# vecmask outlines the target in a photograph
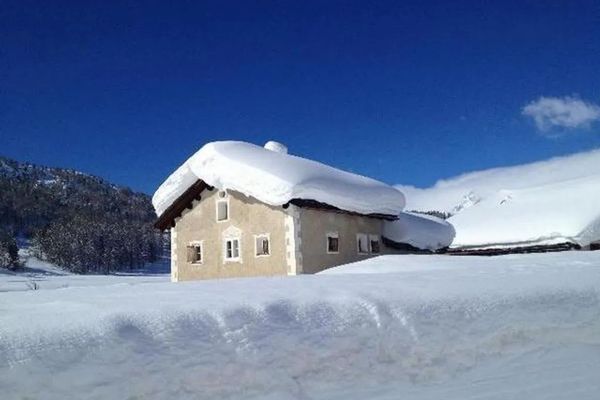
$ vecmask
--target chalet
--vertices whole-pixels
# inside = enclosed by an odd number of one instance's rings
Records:
[[[315,273],[327,268],[382,254],[397,252],[396,243],[383,237],[385,224],[397,220],[405,202],[403,194],[394,188],[375,180],[340,170],[317,162],[287,154],[287,147],[272,141],[263,147],[242,142],[214,142],[205,145],[173,173],[159,188],[153,197],[153,203],[159,218],[154,225],[161,230],[171,229],[171,275],[173,281],[230,277],[288,275]]]

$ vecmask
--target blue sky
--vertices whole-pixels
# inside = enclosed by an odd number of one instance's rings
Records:
[[[3,1],[0,14],[0,154],[25,161],[78,169],[151,194],[165,177],[205,142],[228,139],[243,140],[261,144],[272,138],[288,145],[290,152],[389,182],[428,187],[439,179],[473,170],[517,164],[600,147],[600,2],[577,1],[419,2],[316,1],[114,2]]]

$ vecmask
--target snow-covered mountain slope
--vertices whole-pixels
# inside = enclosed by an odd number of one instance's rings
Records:
[[[267,204],[278,206],[295,199],[314,200],[334,206],[344,210],[367,214],[374,213],[397,215],[404,207],[404,198],[402,193],[379,181],[337,169],[318,162],[287,154],[285,147],[277,143],[269,142],[265,148],[248,143],[231,141],[209,143],[205,145],[182,165],[158,188],[152,199],[157,215],[161,215],[177,198],[197,180],[201,179],[208,184],[217,188],[234,190],[257,199]]]
[[[596,399],[600,386],[597,376],[600,359],[600,252],[571,252],[558,254],[528,255],[498,257],[386,256],[335,269],[316,276],[244,279],[182,283],[137,283],[129,281],[109,286],[79,287],[0,294],[0,383],[2,400],[30,398],[59,399],[76,397],[90,399],[134,398],[155,399],[427,399]],[[346,274],[362,268],[362,276]]]
[[[530,164],[469,173],[452,179],[441,181],[429,189],[400,186],[407,199],[407,210],[438,211],[453,214],[448,220],[455,228],[457,234],[451,247],[486,247],[545,244],[569,241],[585,246],[600,239],[600,149],[592,151]]]

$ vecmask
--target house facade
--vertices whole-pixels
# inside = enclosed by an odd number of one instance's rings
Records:
[[[232,190],[222,190],[206,187],[199,194],[200,199],[195,199],[183,209],[180,216],[174,219],[174,226],[170,228],[171,236],[171,277],[173,281],[238,277],[292,275],[318,272],[328,268],[382,254],[392,253],[396,250],[383,245],[381,236],[385,219],[379,216],[366,216],[311,206],[290,204],[283,206],[271,206]]]

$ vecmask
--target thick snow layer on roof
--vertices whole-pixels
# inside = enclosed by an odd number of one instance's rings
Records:
[[[283,151],[275,151],[244,142],[226,141],[206,144],[173,173],[159,188],[153,196],[153,204],[158,215],[162,214],[178,197],[198,179],[219,189],[228,189],[237,191],[271,205],[282,205],[293,199],[307,199],[329,204],[344,210],[365,214],[372,213],[398,215],[404,206],[404,197],[402,193],[388,185],[372,179],[340,170],[314,161],[287,154]]]
[[[513,190],[501,190],[482,200],[475,206],[467,208],[449,219],[455,225],[457,233],[452,247],[509,245],[548,244],[568,241],[578,243],[585,246],[600,238],[600,175],[597,175],[527,189]]]
[[[428,189],[418,189],[404,186],[400,187],[407,197],[407,209],[425,211],[432,210],[448,212],[454,215],[447,220],[455,227],[456,236],[451,247],[498,247],[549,244],[570,241],[585,245],[600,240],[600,149],[530,164],[475,172],[440,182]]]
[[[401,212],[397,221],[385,221],[383,233],[385,237],[398,243],[405,243],[424,250],[437,250],[441,248],[447,247],[452,243],[455,233],[453,226],[446,221],[436,217],[427,215],[405,212]]]

